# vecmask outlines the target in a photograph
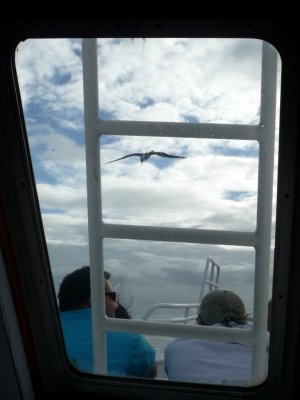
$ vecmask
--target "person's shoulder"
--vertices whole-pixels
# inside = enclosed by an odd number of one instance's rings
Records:
[[[172,340],[165,346],[165,352],[167,351],[171,351],[176,348],[182,348],[186,346],[187,345],[189,346],[191,342],[191,339],[181,338],[176,338]]]
[[[81,309],[66,311],[60,312],[60,318],[66,320],[72,320],[76,319],[89,318],[91,315],[91,309],[89,308],[83,308],[85,309]]]
[[[132,334],[131,343],[132,348],[132,352],[135,353],[151,354],[151,356],[155,357],[156,351],[155,349],[150,342],[146,339],[144,335],[138,334]]]
[[[143,335],[139,334],[133,334],[133,336],[132,340],[136,342],[138,345],[142,345],[147,347],[151,347],[151,348],[153,347],[150,343],[148,339]]]
[[[149,342],[143,335],[134,333],[122,332],[109,332],[109,336],[110,336],[112,340],[118,341],[119,343],[123,343],[132,346],[137,346],[152,347]]]

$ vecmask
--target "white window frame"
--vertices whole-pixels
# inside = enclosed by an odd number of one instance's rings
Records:
[[[99,117],[97,45],[97,39],[82,39],[86,153],[87,187],[89,242],[91,277],[91,289],[94,369],[97,374],[107,373],[106,356],[106,332],[113,330],[158,335],[197,338],[209,338],[213,335],[215,340],[236,340],[240,342],[249,343],[253,346],[252,373],[252,385],[258,385],[266,379],[266,363],[268,298],[271,233],[275,127],[277,78],[277,51],[268,42],[262,42],[261,98],[260,121],[258,125],[151,122],[101,120]],[[112,224],[104,223],[102,217],[100,155],[100,135],[120,135],[204,138],[257,141],[259,145],[257,210],[256,228],[254,232],[176,228]],[[104,289],[103,238],[110,238],[210,244],[222,245],[246,246],[255,248],[255,268],[253,330],[246,330],[180,325],[163,322],[148,322],[137,320],[124,320],[107,318],[105,312]]]

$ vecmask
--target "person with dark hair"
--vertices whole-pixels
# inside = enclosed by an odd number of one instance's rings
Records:
[[[199,339],[190,339],[178,338],[168,344],[165,349],[165,370],[169,379],[177,381],[183,381],[227,385],[247,386],[250,384],[251,374],[252,346],[236,342],[232,343],[218,341]],[[215,290],[205,295],[201,302],[198,312],[198,316],[196,322],[199,325],[206,325],[220,327],[231,327],[243,329],[251,329],[252,323],[248,321],[244,304],[240,297],[234,292],[226,290]]]
[[[115,318],[126,319],[131,319],[131,317],[128,311],[123,305],[118,302],[117,308],[115,312]]]
[[[69,359],[73,366],[84,372],[93,373],[93,354],[91,313],[90,268],[85,266],[65,276],[60,286],[58,295],[59,303],[60,316],[66,348]],[[107,350],[107,369],[109,375],[156,378],[155,350],[142,335],[122,332],[107,332],[106,336]],[[109,317],[115,317],[116,311],[119,307],[116,301],[116,292],[113,291],[109,281],[110,277],[109,273],[105,272],[105,303],[106,315]],[[126,310],[122,305],[121,307],[123,315]]]

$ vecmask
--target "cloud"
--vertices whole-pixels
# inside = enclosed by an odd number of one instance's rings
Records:
[[[101,136],[101,194],[104,221],[112,223],[210,229],[254,231],[256,226],[258,156],[258,144],[252,141],[131,136],[129,131],[125,136]],[[139,121],[200,122],[255,124],[259,123],[260,97],[261,41],[249,39],[104,39],[98,40],[99,88],[99,111],[101,118]],[[56,291],[64,274],[89,263],[86,197],[86,180],[81,47],[79,39],[30,39],[19,45],[16,57],[17,70],[34,170],[53,276]],[[235,290],[242,295],[250,311],[253,304],[254,250],[249,248],[180,243],[137,241],[104,239],[104,267],[111,271],[116,284],[123,278],[134,296],[133,314],[140,317],[153,302],[194,302],[198,299],[206,258],[211,256],[222,266],[221,281],[222,287]],[[110,164],[105,163],[133,152],[147,152],[152,150],[187,156],[185,159],[165,159],[153,156],[142,165],[137,157],[132,157]]]
[[[260,41],[250,40],[241,40],[211,39],[205,40],[193,39],[145,40],[141,39],[114,41],[107,39],[99,47],[100,91],[100,109],[111,113],[114,119],[137,120],[169,121],[176,122],[185,120],[184,116],[188,114],[200,122],[212,120],[216,122],[257,123],[260,95],[260,57],[261,45]],[[240,95],[247,92],[247,96]],[[145,107],[148,102],[149,106]]]
[[[24,107],[37,98],[43,99],[43,95],[48,94],[47,100],[52,99],[51,94],[59,94],[63,96],[60,100],[66,100],[68,94],[69,84],[81,82],[82,69],[80,59],[76,51],[80,42],[79,40],[61,39],[52,40],[38,39],[30,39],[19,44],[16,55],[16,62],[18,70],[23,74],[19,81],[22,95]],[[64,107],[69,105],[64,102]],[[60,89],[64,86],[64,90]],[[82,89],[81,91],[81,99],[82,97]]]
[[[141,165],[137,159],[133,158],[122,160],[104,167],[104,173],[102,179],[102,188],[103,208],[107,221],[112,222],[116,220],[120,223],[151,225],[189,227],[205,227],[209,229],[218,229],[251,230],[255,229],[257,178],[257,157],[230,157],[214,153],[214,148],[207,146],[207,140],[203,145],[201,140],[192,139],[188,144],[184,141],[186,159],[172,160],[165,169],[156,164],[155,155]],[[124,139],[124,152],[122,149],[123,141],[116,142],[119,154],[126,154],[128,139]],[[240,197],[228,196],[228,193],[244,192],[248,194]],[[173,153],[182,155],[177,144]],[[250,211],[244,214],[245,207]],[[116,151],[111,157],[118,156]],[[106,158],[104,149],[102,158]],[[224,144],[224,153],[227,145]],[[109,145],[110,149],[115,145]]]

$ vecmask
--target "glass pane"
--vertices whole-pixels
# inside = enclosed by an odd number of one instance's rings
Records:
[[[251,235],[257,228],[259,161],[260,146],[257,140],[244,140],[244,128],[259,131],[261,100],[262,41],[254,39],[190,39],[186,38],[152,39],[98,39],[99,115],[102,120],[133,121],[184,122],[184,126],[197,126],[201,123],[210,123],[209,127],[226,126],[227,131],[237,124],[241,136],[236,140],[220,137],[200,138],[151,136],[144,132],[107,132],[98,139],[101,163],[101,200],[103,213],[95,223],[102,220],[107,224],[138,225],[145,231],[145,226],[225,231],[240,231]],[[65,275],[89,264],[86,173],[81,39],[31,39],[19,44],[16,55],[16,65],[34,172],[56,293]],[[104,269],[111,273],[111,291],[117,291],[117,301],[128,309],[131,318],[141,320],[149,308],[158,303],[197,303],[207,258],[211,257],[221,268],[220,288],[236,292],[241,296],[247,312],[252,316],[254,302],[256,255],[253,242],[246,246],[232,246],[198,243],[178,243],[144,240],[130,240],[126,236],[122,239],[103,238]],[[171,337],[161,339],[161,331],[156,336],[143,331],[156,351],[158,361],[163,355],[163,348]],[[87,364],[81,364],[69,353],[70,361],[81,370],[94,373],[92,362],[92,346],[90,339]],[[180,318],[180,309],[163,309],[154,311],[153,319]],[[273,193],[275,199],[276,187],[279,114],[277,109]],[[271,252],[270,289],[272,282],[275,214],[273,212]],[[137,370],[123,373],[127,376],[141,376]],[[186,325],[194,325],[197,308],[193,308],[194,316]],[[123,375],[109,366],[109,375]],[[224,381],[220,384],[235,384],[245,386],[241,383]],[[108,294],[106,300],[113,300],[114,294]],[[207,383],[221,383],[207,379]],[[278,80],[278,105],[280,81]],[[203,376],[197,381],[203,383]]]
[[[182,227],[191,228],[235,230],[252,231],[256,229],[258,155],[258,145],[257,141],[200,139],[117,136],[112,142],[108,136],[102,136],[101,141],[103,218],[105,222],[123,224]],[[184,156],[184,159],[163,157],[155,154],[141,164],[139,156],[130,157],[111,163],[106,163],[124,155],[141,151],[141,149],[155,149],[171,155]],[[249,211],[244,213],[245,208]]]
[[[247,313],[252,317],[253,309],[253,298],[255,259],[254,249],[234,246],[221,246],[179,243],[108,239],[104,239],[104,264],[107,271],[111,272],[113,284],[123,298],[124,305],[128,307],[133,318],[143,319],[152,305],[156,303],[198,303],[207,259],[209,256],[221,267],[220,286],[225,289],[229,287],[243,297]],[[183,315],[184,310],[161,308],[154,310],[148,319],[178,318]],[[197,309],[190,309],[190,315],[196,316]],[[195,324],[195,318],[189,322]],[[206,284],[205,294],[209,289]]]
[[[246,124],[259,124],[261,62],[261,41],[253,39],[206,39],[170,38],[168,39],[98,39],[99,87],[100,117],[104,119],[150,121],[235,123]]]

